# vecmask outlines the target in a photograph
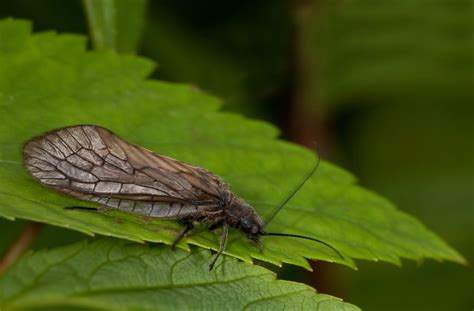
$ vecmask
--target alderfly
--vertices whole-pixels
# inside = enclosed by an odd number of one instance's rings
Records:
[[[107,209],[116,209],[133,214],[157,218],[176,219],[185,226],[173,244],[173,248],[195,225],[204,224],[211,230],[222,227],[220,247],[209,268],[212,269],[215,263],[224,250],[229,226],[244,232],[250,240],[258,244],[262,236],[282,236],[306,239],[322,243],[344,258],[335,248],[325,242],[314,238],[292,234],[266,232],[264,222],[255,210],[241,198],[231,192],[230,188],[217,176],[202,168],[181,162],[126,142],[105,128],[92,125],[77,125],[51,131],[28,141],[24,147],[23,156],[26,169],[43,184],[56,190],[82,200],[95,202]],[[281,209],[316,171],[317,166],[313,169],[291,194],[271,215],[267,222],[273,219]]]

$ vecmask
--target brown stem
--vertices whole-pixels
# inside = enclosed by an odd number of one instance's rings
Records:
[[[291,140],[314,149],[315,142],[317,142],[319,152],[326,156],[332,148],[332,135],[329,122],[325,112],[326,110],[319,91],[320,77],[320,67],[321,59],[319,50],[316,46],[318,42],[318,32],[319,20],[322,14],[319,1],[299,0],[293,0],[293,65],[293,80],[288,111],[288,117],[286,127],[287,137]]]
[[[321,78],[320,74],[322,62],[321,56],[317,47],[319,26],[324,16],[322,1],[312,0],[292,0],[294,28],[293,37],[293,80],[288,111],[289,116],[286,128],[287,137],[296,142],[313,148],[316,141],[321,158],[329,158],[335,143],[328,116],[325,110],[323,99],[319,91]],[[342,287],[335,281],[335,271],[333,266],[319,261],[317,265],[311,263],[314,270],[310,276],[309,283],[323,293],[341,296]]]
[[[17,238],[10,246],[3,255],[0,260],[0,276],[22,255],[31,245],[37,237],[41,230],[43,226],[43,224],[35,222],[29,222],[25,227],[21,233]]]

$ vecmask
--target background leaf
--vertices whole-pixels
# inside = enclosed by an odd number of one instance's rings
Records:
[[[129,141],[166,155],[207,168],[221,176],[233,187],[234,192],[253,204],[261,215],[267,215],[281,202],[308,171],[313,167],[316,160],[312,153],[295,145],[276,140],[278,130],[266,123],[248,119],[234,114],[217,112],[220,101],[189,86],[143,80],[153,69],[153,64],[145,59],[132,56],[120,56],[110,51],[86,52],[83,37],[71,35],[58,35],[48,32],[31,35],[29,24],[21,21],[8,20],[0,23],[0,109],[2,121],[0,125],[0,215],[8,219],[21,218],[39,221],[80,231],[89,234],[97,233],[133,240],[172,243],[181,227],[175,221],[149,220],[117,212],[97,213],[64,210],[65,206],[84,204],[44,188],[27,174],[21,165],[21,146],[24,141],[48,130],[68,125],[84,123],[101,125],[112,130]],[[399,265],[401,257],[418,260],[424,257],[465,262],[459,254],[412,217],[395,209],[388,201],[356,185],[354,176],[324,161],[318,172],[278,216],[268,229],[272,231],[302,234],[324,240],[338,248],[347,258],[343,261],[327,247],[308,241],[268,237],[263,239],[262,252],[236,230],[231,231],[226,253],[246,261],[256,258],[279,265],[286,262],[309,268],[306,258],[340,262],[353,267],[352,258],[388,261]],[[185,242],[209,248],[217,249],[218,234],[196,230]]]
[[[276,280],[272,272],[263,268],[242,263],[228,257],[219,260],[214,271],[208,271],[208,264],[211,253],[204,250],[189,252],[180,251],[172,252],[168,246],[146,246],[108,239],[103,239],[90,243],[82,242],[51,250],[27,254],[0,279],[0,306],[1,310],[16,309],[36,309],[40,307],[86,307],[96,309],[119,310],[156,310],[157,306],[162,310],[291,310],[295,309],[318,310],[359,310],[358,308],[331,296],[316,293],[311,287],[291,282]]]
[[[135,52],[138,46],[141,36],[144,24],[145,11],[147,4],[147,0],[106,0],[100,1],[82,0],[87,19],[94,47],[98,49],[107,48],[121,52]]]
[[[321,91],[325,96],[325,103],[331,106],[371,104],[378,105],[409,105],[418,104],[422,107],[449,102],[455,105],[462,105],[472,99],[472,55],[474,46],[472,44],[472,2],[464,0],[453,2],[444,0],[428,2],[403,0],[396,3],[383,3],[378,1],[369,0],[362,2],[348,2],[341,6],[334,1],[324,1],[322,7],[324,13],[315,26],[321,25],[317,45],[323,60]]]

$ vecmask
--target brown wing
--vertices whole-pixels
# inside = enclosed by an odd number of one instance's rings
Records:
[[[228,191],[228,187],[215,175],[199,167],[187,164],[128,143],[106,129],[100,127],[88,125],[78,125],[64,128],[47,133],[26,143],[24,149],[24,162],[27,170],[44,184],[57,190],[81,199],[98,202],[104,205],[122,209],[126,209],[134,204],[125,202],[145,201],[150,202],[166,202],[172,211],[168,213],[170,217],[179,210],[191,209],[191,205],[213,206],[218,205],[221,196]],[[181,207],[172,203],[183,203]]]

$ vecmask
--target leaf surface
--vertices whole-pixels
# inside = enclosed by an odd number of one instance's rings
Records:
[[[272,272],[264,268],[243,263],[229,257],[219,260],[215,270],[208,272],[208,265],[211,253],[205,250],[197,250],[190,253],[183,251],[172,252],[168,246],[160,245],[146,246],[128,242],[109,239],[101,239],[91,243],[81,242],[63,247],[29,254],[25,256],[10,269],[0,280],[0,306],[1,310],[18,309],[35,309],[39,307],[84,307],[111,310],[283,310],[360,310],[354,306],[334,297],[318,293],[312,288],[305,285],[292,282],[277,280]]]
[[[29,22],[15,20],[0,21],[0,186],[0,215],[9,219],[20,218],[43,222],[91,234],[107,235],[131,240],[172,243],[182,228],[176,221],[147,219],[118,212],[99,213],[65,210],[66,206],[92,206],[47,189],[31,178],[23,168],[21,160],[22,144],[27,140],[48,130],[75,124],[94,124],[108,128],[130,142],[185,162],[201,166],[223,177],[236,194],[249,201],[264,218],[289,194],[316,162],[315,154],[305,149],[277,139],[278,129],[266,123],[219,111],[219,100],[189,86],[144,79],[154,67],[149,60],[133,56],[122,56],[110,51],[85,52],[85,39],[79,36],[47,32],[31,35]],[[414,218],[398,210],[387,200],[358,186],[353,175],[324,161],[317,173],[268,226],[268,231],[300,234],[323,240],[333,245],[346,257],[344,261],[329,248],[311,241],[277,237],[263,237],[261,250],[239,232],[231,230],[225,254],[250,262],[254,258],[280,265],[284,262],[310,268],[306,258],[338,262],[354,267],[353,258],[385,261],[400,264],[400,258],[419,260],[424,257],[462,262],[464,258]],[[214,249],[218,248],[219,234],[196,228],[179,247],[187,248],[187,243]]]

